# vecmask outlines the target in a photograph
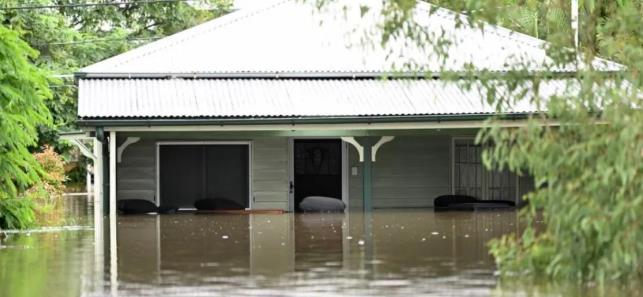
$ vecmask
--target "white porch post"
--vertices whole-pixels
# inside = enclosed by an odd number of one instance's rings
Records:
[[[92,185],[91,172],[93,171],[92,166],[88,164],[86,167],[86,190],[87,196],[90,196],[92,192]],[[89,202],[89,199],[88,200]]]
[[[96,227],[101,226],[102,230],[103,214],[103,203],[104,199],[103,194],[103,168],[104,164],[103,153],[103,147],[101,142],[94,138],[93,143],[93,152],[95,157],[93,169],[94,173],[94,184],[93,188],[94,198],[94,222]],[[101,233],[101,237],[103,236]]]
[[[109,134],[109,198],[109,207],[110,229],[113,225],[115,228],[116,218],[116,188],[117,183],[116,176],[116,165],[117,161],[116,146],[116,132],[112,130]]]
[[[95,157],[93,166],[94,180],[93,192],[94,214],[94,257],[95,269],[94,273],[95,275],[96,287],[100,288],[104,277],[104,269],[105,265],[104,258],[104,234],[103,199],[103,166],[104,162],[103,153],[103,144],[95,138],[93,140],[93,153]]]
[[[117,236],[116,207],[116,188],[117,183],[116,172],[117,155],[116,140],[116,131],[110,131],[108,140],[109,146],[109,201],[110,243],[110,285],[112,296],[115,296],[117,292]]]

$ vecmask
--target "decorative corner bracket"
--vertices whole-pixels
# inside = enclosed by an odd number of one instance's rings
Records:
[[[94,161],[98,158],[79,140],[81,139],[70,139],[69,141],[77,147],[78,147],[82,154],[88,158],[92,159]]]
[[[372,162],[375,162],[377,153],[380,147],[386,143],[390,142],[391,141],[396,137],[394,136],[382,136],[378,142],[374,145],[372,150],[371,153],[371,158]]]
[[[355,137],[341,137],[342,140],[352,145],[357,150],[359,157],[359,162],[364,162],[364,147],[359,144],[354,138]]]
[[[125,141],[125,142],[120,145],[117,149],[117,163],[121,163],[122,157],[122,155],[125,149],[130,145],[140,141],[140,137],[128,137]]]

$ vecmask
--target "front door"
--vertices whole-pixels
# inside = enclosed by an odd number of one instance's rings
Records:
[[[312,196],[324,196],[342,200],[342,159],[341,140],[337,139],[296,139],[294,142],[294,162],[293,183],[295,210],[300,211],[299,204],[305,197]]]

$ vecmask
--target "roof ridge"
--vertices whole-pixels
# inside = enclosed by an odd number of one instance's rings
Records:
[[[242,20],[252,17],[270,10],[287,2],[291,2],[294,0],[281,0],[260,8],[243,11],[243,10],[234,11],[230,13],[210,20],[195,26],[168,36],[121,54],[101,61],[83,68],[93,67],[104,63],[115,62],[114,65],[119,66],[134,60],[157,52],[198,36],[199,33],[209,32]],[[184,35],[186,37],[179,38]]]
[[[488,33],[496,35],[500,37],[506,38],[537,48],[540,46],[535,43],[545,43],[548,41],[520,32],[511,30],[511,29],[495,24],[485,21],[482,22],[486,25],[498,30],[493,32],[491,29]],[[418,0],[416,8],[450,21],[454,21],[456,15],[469,18],[469,15],[439,6],[430,3],[422,0]],[[526,37],[529,41],[524,39],[512,38],[514,36]],[[435,7],[436,11],[432,13],[430,7]],[[488,32],[484,32],[484,27],[480,28],[483,34]],[[501,31],[505,34],[501,34],[497,31]]]
[[[422,28],[440,27],[453,34],[454,42],[453,47],[459,50],[460,55],[451,57],[448,63],[440,64],[426,54],[412,49],[406,50],[407,44],[390,44],[391,48],[401,47],[400,55],[389,60],[391,51],[386,49],[371,54],[368,50],[350,49],[340,44],[348,29],[331,26],[325,29],[312,25],[315,21],[309,16],[292,14],[302,12],[302,0],[264,0],[260,8],[236,11],[83,68],[78,72],[76,76],[119,77],[148,76],[152,77],[169,76],[217,76],[223,74],[257,76],[271,75],[277,77],[284,75],[300,76],[307,74],[326,76],[337,74],[343,76],[347,73],[359,76],[375,73],[395,72],[396,59],[422,62],[416,71],[431,73],[445,71],[462,71],[461,63],[474,63],[478,68],[501,72],[513,69],[507,61],[519,60],[523,63],[537,63],[544,58],[542,53],[547,47],[547,41],[488,22],[482,22],[481,27],[471,23],[471,16],[420,0],[415,0],[416,5],[411,11],[413,17]],[[479,54],[471,48],[466,48],[468,37],[494,40],[492,44],[485,43],[480,45],[481,50]],[[346,0],[339,3],[350,6],[352,12],[361,3],[378,3],[378,0]],[[552,68],[556,72],[568,72],[571,66],[563,65]],[[380,22],[381,14],[374,11],[369,21]],[[358,27],[363,20],[351,17],[349,23]],[[310,58],[310,53],[318,54],[325,63]],[[320,15],[331,18],[333,12],[324,10]],[[601,60],[601,64],[611,69],[616,67]],[[536,66],[529,64],[528,68],[540,71]],[[329,42],[327,38],[335,38],[339,42]],[[248,36],[255,37],[257,41],[247,40]],[[455,22],[462,22],[462,26],[455,27]],[[359,42],[356,38],[351,38],[352,42]],[[221,55],[210,55],[214,51]],[[489,60],[490,55],[498,55],[493,58]],[[293,34],[299,39],[291,39]]]
[[[538,49],[547,49],[540,47],[551,43],[549,41],[521,32],[513,30],[503,26],[486,21],[483,21],[484,27],[479,28],[483,34],[492,34],[502,38],[506,38],[513,41]],[[433,14],[448,20],[453,20],[456,15],[467,17],[470,17],[466,14],[459,12],[427,2],[426,0],[417,0],[418,5],[415,7],[430,13],[431,12],[429,7],[437,7],[436,12],[450,13],[450,15],[435,13]],[[614,66],[623,66],[618,63],[603,57],[595,57],[595,61],[597,59],[605,65],[611,64]],[[495,30],[483,30],[486,27],[492,27]]]

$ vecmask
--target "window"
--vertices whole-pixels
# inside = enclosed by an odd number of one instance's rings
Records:
[[[453,161],[453,194],[472,196],[484,200],[516,200],[517,192],[517,176],[507,170],[499,171],[490,171],[485,169],[482,163],[482,155],[483,147],[474,143],[474,138],[454,138],[452,143]]]

